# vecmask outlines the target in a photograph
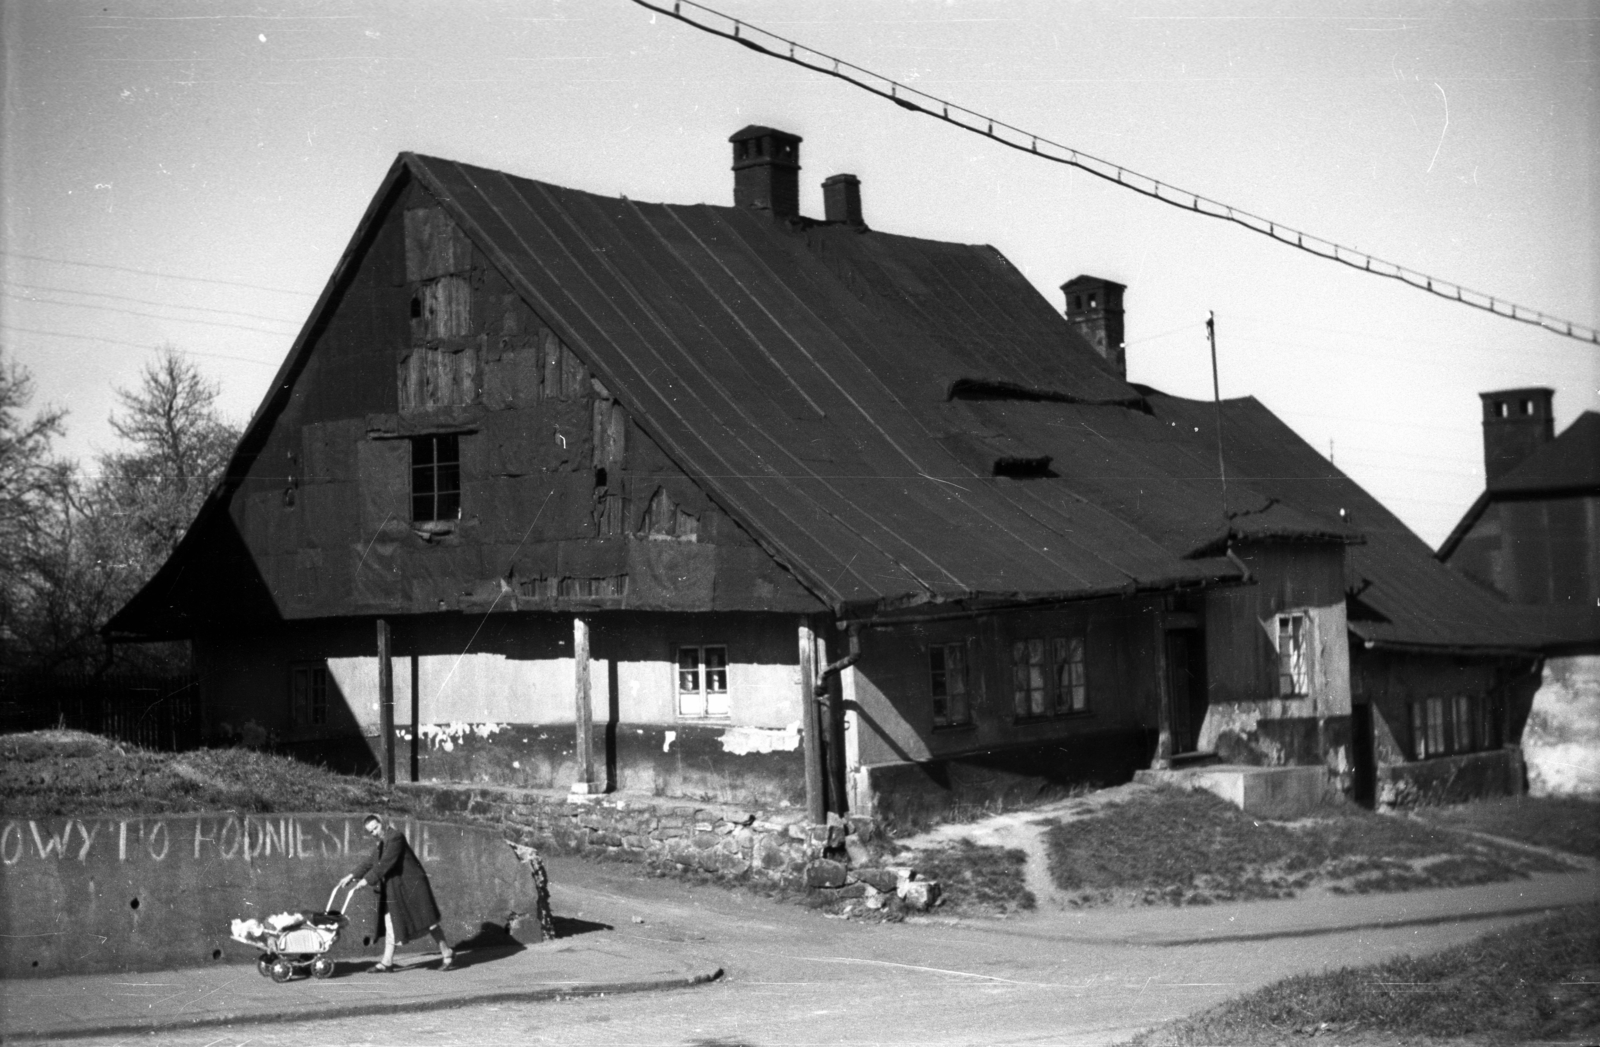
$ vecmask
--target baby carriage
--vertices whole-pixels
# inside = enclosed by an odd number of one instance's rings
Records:
[[[309,970],[312,976],[319,979],[330,977],[334,970],[334,961],[325,955],[338,940],[340,932],[349,922],[344,913],[357,887],[352,887],[339,911],[330,909],[340,887],[336,885],[328,900],[328,909],[318,912],[287,912],[268,917],[264,922],[256,919],[234,919],[230,937],[263,951],[257,962],[258,973],[279,983],[288,982],[297,971]]]

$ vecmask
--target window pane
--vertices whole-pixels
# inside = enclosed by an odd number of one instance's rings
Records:
[[[929,649],[930,692],[933,697],[937,699],[947,694],[947,674],[945,662],[945,649],[940,646],[934,646]],[[936,708],[941,704],[936,702]]]
[[[1029,710],[1028,687],[1027,644],[1019,641],[1012,644],[1014,708],[1017,716],[1027,716]]]
[[[323,668],[316,668],[311,671],[310,723],[314,725],[322,725],[327,723],[327,670]]]
[[[1428,745],[1430,753],[1441,754],[1446,751],[1445,743],[1444,716],[1444,701],[1440,698],[1429,698],[1426,703]]]
[[[1415,759],[1424,759],[1430,755],[1427,738],[1425,704],[1420,702],[1415,702],[1410,705],[1411,715],[1411,731],[1414,754]]]
[[[309,690],[308,670],[302,668],[292,669],[291,680],[291,718],[293,723],[302,724],[308,720]]]
[[[726,652],[724,647],[707,647],[703,649],[705,669],[705,687],[708,694],[726,694],[727,689],[726,678]]]
[[[947,669],[947,679],[948,693],[965,696],[966,692],[965,646],[957,644],[944,647],[945,661]]]
[[[700,689],[700,652],[698,647],[680,647],[678,654],[678,686],[680,693],[698,693]]]
[[[1454,752],[1469,752],[1475,749],[1474,740],[1472,699],[1467,696],[1459,696],[1455,699],[1454,718]]]

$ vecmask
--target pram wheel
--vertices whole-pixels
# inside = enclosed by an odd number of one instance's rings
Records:
[[[265,953],[258,958],[256,965],[259,974],[263,977],[271,977],[271,961]]]
[[[319,957],[311,963],[311,975],[318,979],[326,979],[334,973],[334,961],[326,957]]]
[[[282,958],[278,958],[270,966],[270,976],[274,982],[285,983],[293,977],[293,967],[290,962]]]

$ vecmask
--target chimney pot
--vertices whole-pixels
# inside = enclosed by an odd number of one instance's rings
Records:
[[[865,226],[862,215],[859,178],[852,174],[842,173],[828,177],[822,184],[825,208],[825,221],[832,223],[844,223],[860,228]]]
[[[1066,299],[1065,318],[1107,362],[1119,378],[1126,380],[1126,362],[1124,344],[1124,316],[1122,300],[1126,285],[1082,274],[1060,286]]]
[[[733,152],[734,201],[735,207],[748,207],[770,211],[774,217],[789,218],[799,215],[798,175],[800,170],[800,136],[764,126],[749,125],[729,137]]]
[[[1553,390],[1545,387],[1528,387],[1482,393],[1484,454],[1486,480],[1489,485],[1513,469],[1541,446],[1554,438],[1553,423]]]

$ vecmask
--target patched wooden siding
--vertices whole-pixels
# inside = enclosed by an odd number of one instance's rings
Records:
[[[380,221],[320,332],[230,510],[278,613],[287,618],[450,610],[658,609],[815,611],[820,605],[689,479],[427,195],[413,185]],[[453,526],[425,527],[411,521],[411,440],[430,433],[458,435],[462,516]]]

